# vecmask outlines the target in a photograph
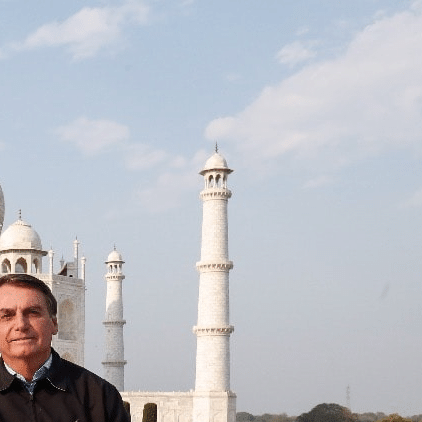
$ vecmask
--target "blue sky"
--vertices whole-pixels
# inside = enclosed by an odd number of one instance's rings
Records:
[[[236,328],[232,338],[232,389],[238,393],[238,411],[300,414],[325,401],[346,404],[346,387],[350,385],[352,410],[407,414],[421,413],[422,287],[421,279],[422,231],[422,5],[421,1],[357,0],[348,3],[329,0],[204,2],[199,0],[31,2],[0,0],[0,179],[6,202],[5,228],[17,219],[18,209],[42,237],[44,249],[54,248],[57,267],[61,254],[70,259],[75,235],[87,260],[87,323],[86,366],[101,373],[105,300],[104,261],[115,243],[125,260],[126,388],[132,390],[186,391],[194,387],[195,338],[190,329],[196,323],[198,276],[194,267],[200,252],[201,205],[198,194],[204,184],[198,174],[217,141],[233,172],[228,181],[233,194],[229,204],[230,254],[235,266],[231,274],[231,321]]]

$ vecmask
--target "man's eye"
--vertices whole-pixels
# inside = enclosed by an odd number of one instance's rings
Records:
[[[0,319],[3,320],[8,320],[12,318],[12,315],[10,314],[2,314],[1,316],[0,314]]]

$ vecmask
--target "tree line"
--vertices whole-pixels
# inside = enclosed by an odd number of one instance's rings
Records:
[[[422,415],[416,415],[408,417],[403,417],[397,414],[387,415],[382,412],[369,412],[360,414],[351,412],[348,408],[335,404],[330,404],[324,403],[316,406],[310,411],[297,416],[290,416],[285,413],[279,414],[266,414],[255,416],[246,412],[238,412],[236,416],[236,422],[422,422]]]

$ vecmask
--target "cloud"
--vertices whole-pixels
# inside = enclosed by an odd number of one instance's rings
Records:
[[[74,121],[58,128],[56,130],[61,140],[72,143],[86,155],[94,155],[114,145],[119,144],[128,139],[130,134],[129,129],[125,126],[109,120],[90,120],[84,117],[80,117]]]
[[[28,36],[24,41],[11,43],[3,47],[0,51],[0,58],[4,58],[12,52],[31,50],[46,47],[66,46],[74,59],[82,59],[93,56],[101,49],[113,45],[119,40],[123,28],[129,24],[146,24],[149,10],[144,3],[136,1],[129,1],[118,7],[99,7],[95,8],[85,7],[62,22],[52,22],[42,26]]]
[[[246,161],[261,163],[262,167],[279,162],[281,157],[319,161],[329,169],[338,168],[354,160],[392,148],[422,148],[422,41],[422,17],[419,9],[414,7],[395,15],[378,19],[358,33],[342,54],[335,58],[308,65],[276,85],[264,88],[257,99],[236,115],[221,117],[210,122],[205,131],[205,136],[213,140],[233,142]]]
[[[299,36],[301,36],[307,34],[309,31],[309,27],[305,26],[302,26],[301,28],[300,26],[296,32],[296,35]]]
[[[316,56],[316,52],[311,49],[317,43],[313,42],[309,42],[305,43],[301,41],[296,41],[292,43],[286,45],[275,55],[278,61],[283,64],[296,65],[300,63]]]
[[[181,205],[184,195],[193,191],[198,188],[198,172],[203,166],[209,156],[205,151],[200,150],[190,159],[179,157],[169,158],[165,167],[165,171],[159,173],[155,181],[147,186],[140,186],[136,194],[137,199],[141,202],[143,209],[150,212],[163,212],[167,210],[177,208]],[[167,163],[173,163],[178,162],[179,165],[173,167],[167,165]]]
[[[401,207],[404,208],[418,208],[422,207],[422,189],[420,189],[413,194],[411,198],[402,203]]]
[[[95,120],[84,117],[80,117],[73,121],[54,130],[61,140],[72,144],[85,155],[92,156],[102,152],[111,151],[124,162],[126,169],[132,171],[145,170],[156,166],[161,163],[166,162],[169,168],[181,167],[180,157],[170,157],[163,149],[155,149],[145,143],[136,143],[130,141],[130,131],[128,127],[119,123],[110,120],[102,119]],[[118,152],[112,148],[118,146]]]
[[[130,170],[144,170],[153,167],[162,162],[169,156],[164,150],[158,149],[154,149],[149,146],[145,144],[131,144],[126,147],[125,152],[125,160],[126,168]]]
[[[134,200],[145,210],[149,212],[160,212],[179,207],[185,194],[191,192],[198,187],[198,173],[210,155],[201,149],[190,158],[178,154],[173,155],[163,149],[153,147],[145,143],[136,143],[130,141],[130,132],[128,127],[113,121],[104,119],[92,120],[81,117],[54,130],[62,142],[69,142],[83,154],[90,157],[103,152],[113,152],[114,159],[123,162],[126,170],[131,171],[148,171],[148,182],[143,176],[141,184],[134,193]],[[113,218],[115,210],[111,209],[107,212],[107,218]]]

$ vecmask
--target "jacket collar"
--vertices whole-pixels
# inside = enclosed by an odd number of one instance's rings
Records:
[[[65,391],[68,389],[69,385],[67,374],[67,372],[64,367],[63,361],[57,352],[52,348],[52,363],[47,378],[54,387],[61,390]]]
[[[15,378],[15,377],[8,372],[4,365],[4,362],[2,358],[0,358],[0,391],[6,390],[6,389],[10,387]]]
[[[63,367],[63,362],[62,360],[56,351],[52,348],[52,363],[47,378],[50,383],[56,388],[65,391],[68,389],[68,379],[66,373]],[[0,358],[0,391],[8,389],[11,385],[15,378],[15,377],[8,372],[4,365],[4,362],[2,358]]]

